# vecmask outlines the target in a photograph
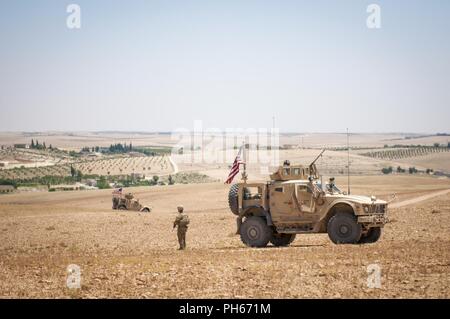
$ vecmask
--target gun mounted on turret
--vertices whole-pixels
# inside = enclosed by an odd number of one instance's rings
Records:
[[[309,166],[310,176],[314,177],[312,178],[318,179],[319,177],[317,168],[315,164],[318,159],[322,156],[326,149],[323,149],[317,157],[311,162]]]

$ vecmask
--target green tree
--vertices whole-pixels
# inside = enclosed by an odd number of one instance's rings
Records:
[[[156,176],[152,176],[154,177],[152,178],[154,183],[157,184],[158,180],[159,180],[159,176],[155,175]]]
[[[73,179],[74,178],[76,174],[76,170],[71,164],[70,168],[70,172]]]
[[[106,189],[110,188],[109,184],[104,176],[102,176],[97,182],[97,187],[100,189]]]
[[[83,177],[83,172],[82,174],[81,170],[77,170],[76,174],[78,182],[79,180],[80,182]]]
[[[31,142],[31,148],[34,149],[35,147],[34,139],[32,139]]]
[[[405,171],[405,169],[404,169],[399,166],[397,168],[397,173],[404,173]]]
[[[169,175],[168,180],[168,184],[171,185],[175,184],[175,182],[172,176],[173,175]]]

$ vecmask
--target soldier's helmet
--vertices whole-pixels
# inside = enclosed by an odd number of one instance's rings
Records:
[[[283,166],[290,166],[290,161],[289,160],[285,160],[283,164]]]
[[[183,212],[184,208],[182,205],[178,205],[177,208],[178,212],[181,212],[179,213]]]

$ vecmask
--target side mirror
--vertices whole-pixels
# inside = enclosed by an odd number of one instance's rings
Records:
[[[347,195],[347,192],[345,191],[343,191],[343,195]]]

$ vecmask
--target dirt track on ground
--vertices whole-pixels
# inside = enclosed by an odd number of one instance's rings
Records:
[[[172,298],[241,297],[293,298],[312,297],[375,297],[437,297],[450,298],[450,193],[428,199],[423,196],[441,193],[450,186],[447,180],[427,179],[398,179],[382,177],[355,178],[352,193],[374,194],[386,200],[392,192],[398,193],[402,205],[392,209],[389,214],[392,222],[386,226],[381,240],[377,244],[361,245],[333,245],[325,234],[299,235],[290,247],[280,248],[251,249],[244,246],[235,232],[235,219],[227,207],[227,187],[221,183],[140,188],[134,190],[143,203],[150,203],[154,210],[151,214],[111,211],[110,191],[20,194],[0,196],[0,297],[115,297]],[[177,251],[176,233],[171,231],[176,206],[183,203],[191,218],[191,226],[188,232],[188,251]],[[66,269],[69,264],[77,264],[81,267],[82,289],[74,290],[66,288]],[[367,267],[370,263],[380,265],[382,272],[382,288],[373,289],[367,287]],[[420,202],[409,200],[418,196],[422,197]]]
[[[419,203],[426,200],[432,199],[432,198],[445,195],[450,192],[450,188],[445,190],[437,191],[417,197],[416,197],[406,200],[396,203],[392,203],[390,206],[391,209],[398,208],[415,204]]]

